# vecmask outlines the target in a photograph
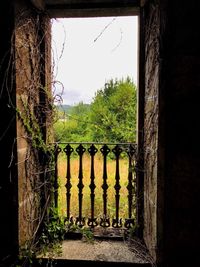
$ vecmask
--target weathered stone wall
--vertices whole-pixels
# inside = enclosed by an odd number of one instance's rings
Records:
[[[31,143],[35,141],[31,139],[31,134],[26,130],[27,126],[32,132],[31,120],[35,120],[35,112],[34,110],[39,104],[38,80],[40,80],[39,53],[37,35],[36,22],[29,12],[21,8],[16,11],[17,16],[15,33],[16,69],[16,93],[17,99],[16,106],[18,114],[17,129],[17,144],[18,166],[18,183],[19,187],[18,191],[19,201],[19,244],[23,244],[32,237],[37,226],[39,217],[38,211],[39,209],[39,198],[36,187],[39,186],[38,163],[37,165],[38,157],[38,153],[33,153],[33,149]],[[38,123],[34,121],[33,123]]]
[[[156,258],[157,244],[157,186],[158,174],[157,170],[158,166],[158,110],[159,86],[159,17],[158,6],[152,2],[145,6],[144,29],[145,55],[144,69],[145,67],[145,81],[144,104],[144,234],[144,239],[149,250],[154,259]]]
[[[42,167],[41,153],[44,152],[46,139],[46,122],[47,116],[45,113],[47,109],[46,98],[49,89],[46,84],[47,68],[50,69],[50,65],[46,66],[47,51],[45,42],[47,43],[44,20],[42,20],[40,15],[28,8],[24,2],[22,1],[16,4],[15,37],[15,47],[16,85],[16,110],[18,118],[17,123],[17,151],[18,161],[17,165],[18,169],[18,188],[19,210],[19,244],[23,246],[26,241],[34,240],[42,220],[43,214],[42,214],[46,199],[44,199],[45,183],[43,175],[45,172],[45,163]]]

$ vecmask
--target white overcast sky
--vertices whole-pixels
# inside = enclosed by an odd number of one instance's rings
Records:
[[[120,79],[130,76],[137,86],[137,49],[138,43],[137,39],[138,35],[137,17],[126,17],[88,18],[58,19],[52,21],[52,43],[54,63],[54,79],[62,83],[64,90],[62,94],[63,104],[76,104],[82,101],[85,103],[90,103],[97,90],[103,88],[106,81],[117,78]],[[61,94],[61,87],[57,83],[55,94]]]

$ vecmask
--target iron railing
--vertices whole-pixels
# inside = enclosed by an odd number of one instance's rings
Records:
[[[99,226],[106,228],[110,227],[117,228],[129,228],[135,225],[136,203],[136,155],[137,147],[135,143],[121,143],[117,144],[113,143],[71,143],[55,143],[55,171],[54,192],[55,206],[58,207],[58,190],[59,186],[58,167],[58,159],[60,154],[64,153],[66,162],[66,219],[72,224],[74,224],[80,227],[87,225],[92,228]],[[96,186],[95,181],[95,162],[94,160],[97,152],[101,154],[102,164],[102,181],[101,185],[102,213],[100,217],[95,216],[95,190]],[[83,198],[84,178],[83,172],[84,162],[84,154],[88,154],[90,161],[90,182],[89,186],[90,196],[90,216],[86,217],[83,213]],[[108,211],[108,191],[109,187],[108,180],[109,179],[107,170],[110,157],[115,161],[115,182],[114,186],[115,196],[115,215],[111,219]],[[127,161],[126,187],[127,195],[126,193],[127,207],[127,218],[120,218],[120,189],[121,191],[120,162],[121,157]],[[74,215],[73,207],[71,205],[71,190],[73,185],[71,181],[71,162],[73,157],[76,157],[78,164],[78,182],[77,186],[78,190],[77,195],[78,214],[72,217],[72,213]]]

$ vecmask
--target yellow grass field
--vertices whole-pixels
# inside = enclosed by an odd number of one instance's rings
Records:
[[[101,217],[103,213],[103,201],[102,197],[103,191],[101,187],[103,183],[102,174],[103,176],[103,161],[101,155],[97,155],[94,160],[95,170],[95,183],[96,187],[95,190],[95,217]],[[127,218],[128,205],[128,201],[127,196],[128,192],[126,187],[128,183],[128,159],[127,158],[123,159],[120,159],[120,183],[121,187],[120,192],[120,218]],[[90,182],[90,175],[91,161],[89,155],[83,155],[83,181],[84,185],[83,192],[83,217],[90,218],[91,209],[90,194],[90,190],[89,186]],[[66,157],[60,154],[58,162],[59,189],[59,199],[58,203],[59,207],[59,214],[62,216],[66,216],[66,190],[65,186],[66,182]],[[115,217],[115,191],[114,187],[115,183],[115,177],[116,161],[109,159],[107,162],[107,171],[108,177],[107,182],[109,187],[107,192],[108,196],[107,203],[107,211],[110,218]],[[71,211],[71,216],[76,217],[78,216],[78,190],[77,186],[78,182],[78,175],[79,161],[78,157],[71,159],[71,182],[72,186],[71,191],[71,205],[70,213]]]

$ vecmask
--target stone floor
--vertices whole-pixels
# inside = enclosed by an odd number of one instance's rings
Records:
[[[85,241],[79,240],[65,240],[62,245],[62,254],[56,258],[60,259],[79,260],[94,261],[115,262],[138,263],[145,263],[148,261],[137,254],[130,249],[130,247],[127,242],[121,241],[110,241],[96,240],[92,242]]]
[[[97,228],[93,233],[92,238],[79,232],[69,232],[66,236],[66,240],[62,242],[61,252],[59,248],[59,253],[48,253],[44,256],[40,255],[39,258],[46,259],[50,258],[56,261],[57,266],[66,266],[66,262],[67,260],[69,265],[77,263],[77,266],[96,266],[94,267],[103,266],[122,266],[126,265],[137,266],[152,266],[151,263],[152,262],[147,251],[141,241],[135,238],[133,239],[127,238],[126,232],[119,229],[107,229],[102,232],[102,228]]]

